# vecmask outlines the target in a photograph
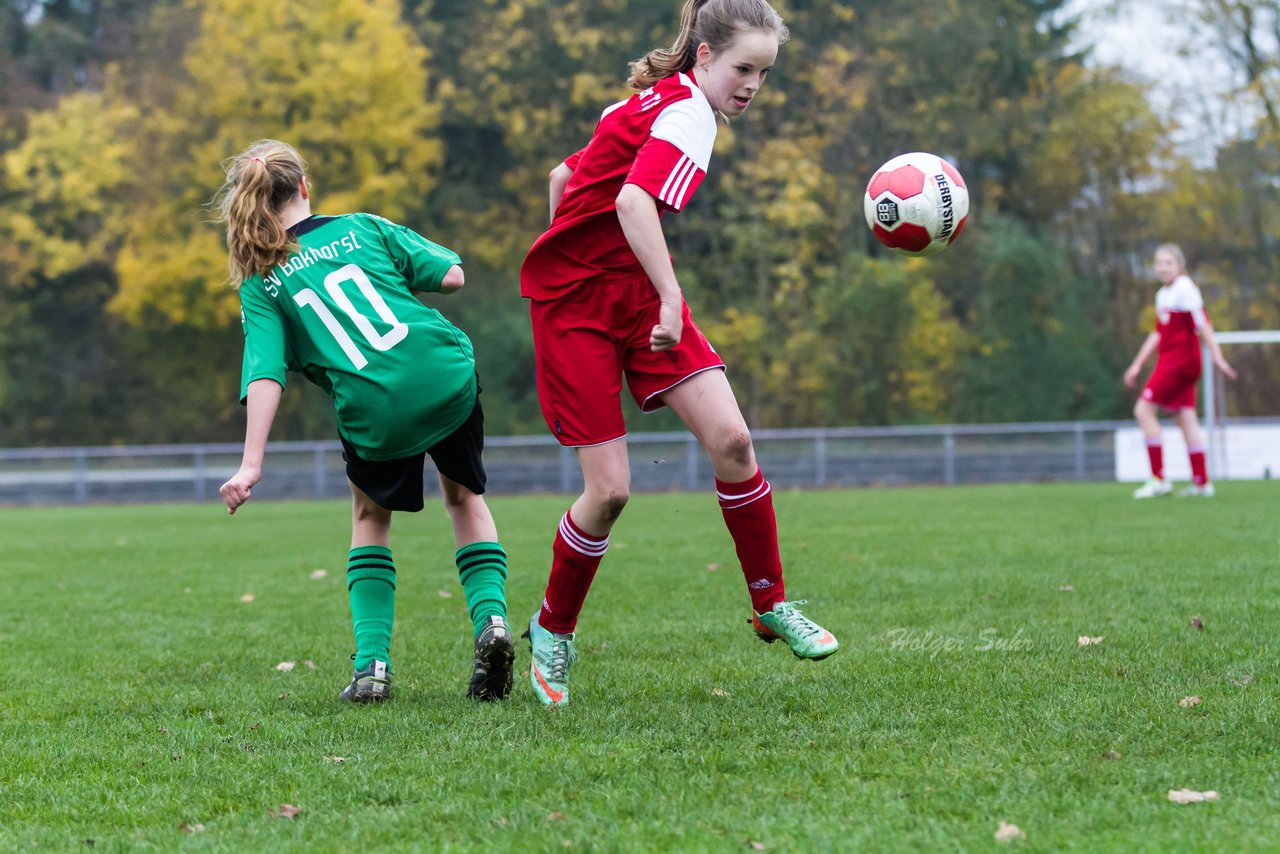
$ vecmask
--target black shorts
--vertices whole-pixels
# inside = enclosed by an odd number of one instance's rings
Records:
[[[483,443],[483,415],[478,388],[476,402],[468,419],[452,433],[425,451],[409,457],[383,461],[365,461],[346,440],[342,439],[347,477],[377,504],[387,510],[417,512],[424,508],[424,475],[425,456],[429,454],[440,474],[478,494],[484,494],[487,478],[482,459]]]

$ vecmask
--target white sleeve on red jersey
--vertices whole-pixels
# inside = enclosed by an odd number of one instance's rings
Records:
[[[664,108],[652,124],[648,138],[640,148],[626,180],[641,187],[671,209],[679,211],[693,195],[706,173],[716,133],[715,115],[700,92],[691,97],[682,99]]]
[[[1171,285],[1169,290],[1170,302],[1170,310],[1191,313],[1197,330],[1202,327],[1208,322],[1203,300],[1200,290],[1189,277],[1184,274],[1179,276]]]

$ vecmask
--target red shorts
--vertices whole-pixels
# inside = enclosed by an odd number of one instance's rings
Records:
[[[723,369],[724,364],[694,322],[686,302],[683,312],[683,333],[678,346],[657,353],[650,349],[650,334],[659,317],[660,301],[651,283],[641,275],[637,280],[609,283],[586,283],[553,300],[530,300],[539,404],[548,426],[562,445],[573,447],[603,444],[627,434],[621,404],[622,376],[641,411],[650,412],[665,406],[660,395],[689,377],[706,370]]]
[[[1154,403],[1167,410],[1173,410],[1196,407],[1196,390],[1200,375],[1199,371],[1192,372],[1164,369],[1158,363],[1142,392],[1141,399]]]

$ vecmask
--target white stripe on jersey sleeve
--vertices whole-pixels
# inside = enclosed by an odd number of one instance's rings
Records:
[[[675,199],[668,203],[676,210],[681,210],[686,200],[690,185],[697,172],[697,168],[691,164],[691,168],[687,169],[682,177],[678,182],[673,192]]]
[[[715,116],[707,100],[698,89],[690,84],[693,91],[692,97],[678,101],[663,109],[649,130],[652,137],[665,140],[678,148],[703,171],[707,170],[716,134]]]
[[[676,202],[677,195],[676,190],[685,180],[685,176],[693,173],[697,167],[688,157],[682,156],[673,168],[659,194],[661,200],[677,210],[680,206]]]

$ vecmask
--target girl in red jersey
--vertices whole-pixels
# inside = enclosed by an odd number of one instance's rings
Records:
[[[765,641],[784,640],[798,657],[821,660],[838,650],[836,639],[785,599],[770,486],[757,465],[751,437],[724,372],[724,365],[693,321],[675,275],[659,220],[661,213],[681,211],[705,176],[717,128],[716,116],[741,116],[757,93],[789,32],[767,0],[686,0],[679,34],[671,49],[657,49],[631,64],[630,86],[637,94],[605,110],[589,143],[550,173],[551,226],[530,249],[521,270],[522,295],[530,300],[540,405],[549,427],[563,445],[577,449],[585,490],[560,520],[544,602],[530,622],[531,684],[542,703],[560,706],[568,701],[568,669],[576,658],[573,642],[577,618],[608,543],[610,532],[629,498],[630,472],[620,394],[623,376],[642,411],[671,406],[709,453],[722,512],[741,563],[752,602],[754,631]]]
[[[1204,438],[1196,417],[1196,386],[1201,374],[1200,340],[1207,346],[1216,366],[1233,381],[1237,374],[1224,358],[1206,314],[1199,289],[1185,273],[1185,256],[1176,244],[1163,244],[1155,252],[1155,272],[1162,285],[1156,296],[1156,329],[1150,333],[1124,375],[1125,384],[1134,388],[1139,373],[1152,352],[1158,350],[1156,366],[1134,408],[1134,414],[1144,434],[1152,472],[1151,478],[1134,492],[1134,498],[1147,498],[1170,494],[1171,487],[1164,477],[1159,409],[1170,410],[1185,437],[1194,482],[1179,493],[1183,496],[1211,497],[1214,491],[1207,475]]]

